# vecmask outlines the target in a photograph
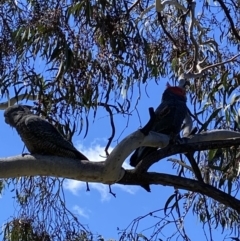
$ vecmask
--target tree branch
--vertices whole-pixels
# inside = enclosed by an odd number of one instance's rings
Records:
[[[163,1],[159,0],[155,0],[155,4],[156,10],[157,12],[161,12],[167,4],[168,5],[172,5],[179,9],[183,10],[184,11],[188,10],[187,9],[176,1],[174,0],[167,0]]]
[[[220,148],[224,148],[234,146],[240,146],[240,133],[231,131],[223,130],[214,130],[212,131],[206,132],[194,135],[191,139],[183,138],[183,143],[181,144],[170,145],[158,150],[142,160],[137,166],[136,169],[137,172],[146,172],[152,165],[160,160],[169,156],[181,153],[185,153],[203,150],[207,150]]]
[[[185,155],[189,161],[189,163],[190,163],[193,170],[193,172],[195,175],[198,181],[204,182],[203,181],[202,175],[197,163],[196,162],[194,158],[194,152],[189,152],[185,154]]]
[[[2,159],[0,161],[0,177],[3,178],[38,175],[59,177],[63,177],[72,179],[81,180],[92,182],[104,182],[106,177],[103,176],[104,162],[90,162],[67,158],[62,158],[54,156],[45,156],[35,155],[33,156],[27,155],[23,157],[18,156]],[[207,184],[186,178],[178,177],[173,175],[158,173],[136,173],[135,170],[127,170],[121,180],[117,181],[117,183],[127,185],[148,185],[152,184],[168,186],[172,186],[186,190],[197,192],[210,197],[240,212],[240,201],[221,191]]]
[[[82,181],[106,183],[107,184],[118,183],[128,185],[136,185],[147,186],[151,184],[157,184],[173,186],[177,188],[194,191],[208,196],[239,211],[240,207],[239,201],[219,190],[206,184],[189,179],[174,176],[166,174],[150,173],[143,173],[139,172],[140,168],[131,171],[122,169],[122,164],[128,155],[135,149],[140,146],[155,146],[165,147],[169,142],[169,137],[155,132],[150,132],[146,137],[139,129],[125,138],[116,146],[105,162],[101,162],[81,161],[77,159],[65,158],[54,156],[30,155],[10,157],[0,159],[0,178],[5,178],[27,176],[35,176],[40,175],[44,176],[63,177]],[[159,159],[159,155],[162,155],[161,158],[178,153],[182,153],[191,151],[220,148],[239,145],[240,143],[240,133],[231,131],[221,130],[217,130],[195,135],[192,139],[184,139],[183,144],[168,146],[156,152],[158,156],[156,159],[150,159],[149,163],[144,163],[145,167],[150,166]]]
[[[240,201],[230,195],[225,193],[210,185],[187,178],[180,177],[168,174],[158,173],[137,173],[133,170],[129,170],[125,172],[124,177],[116,183],[127,185],[149,185],[153,184],[157,185],[172,186],[176,188],[187,190],[199,193],[207,196],[227,206],[232,208],[240,214]]]
[[[4,110],[8,107],[14,105],[16,103],[25,99],[28,100],[37,100],[38,98],[38,96],[29,95],[25,94],[20,94],[20,95],[10,98],[8,101],[0,103],[0,110]]]
[[[137,130],[139,131],[134,132],[122,140],[113,150],[108,157],[105,162],[104,176],[105,176],[111,179],[107,180],[104,180],[108,182],[106,183],[111,183],[115,182],[121,178],[119,177],[123,177],[118,173],[121,169],[122,165],[125,160],[134,150],[140,146],[145,146],[160,147],[162,148],[168,145],[170,139],[169,136],[151,131],[146,136],[141,130]]]
[[[72,179],[94,182],[104,181],[105,177],[103,176],[104,162],[98,162],[80,161],[76,159],[59,157],[57,156],[31,155],[19,155],[0,159],[0,177],[3,178],[17,177],[26,176],[38,176],[36,175],[59,177],[64,177]]]
[[[140,162],[141,164],[137,166],[136,171],[140,172],[148,170],[149,167],[160,159],[174,154],[202,150],[220,148],[239,145],[240,143],[240,133],[231,131],[221,130],[216,130],[194,135],[191,139],[184,139],[183,144],[179,144],[168,146],[169,142],[169,136],[162,134],[151,132],[146,136],[139,130],[134,132],[125,138],[117,145],[104,162],[89,162],[68,158],[63,158],[55,156],[27,155],[23,157],[19,156],[0,159],[0,178],[5,178],[35,175],[40,175],[70,178],[90,182],[98,182],[110,184],[115,183],[123,177],[124,171],[122,165],[126,158],[137,148],[141,146],[146,146],[159,147],[163,149],[158,150],[154,156],[150,156]]]
[[[196,2],[193,1],[190,5],[189,10],[190,8],[190,21],[189,25],[188,34],[194,46],[194,54],[193,65],[191,69],[194,71],[195,71],[197,63],[198,63],[199,55],[199,48],[198,44],[195,39],[193,35],[193,27],[195,19],[195,12]]]
[[[109,148],[112,142],[115,135],[115,126],[113,117],[113,113],[108,104],[105,104],[104,106],[107,112],[109,113],[110,125],[112,129],[112,132],[109,138],[108,137],[108,142],[105,148],[106,155],[109,156],[108,148]]]
[[[121,179],[124,174],[124,170],[122,169],[122,165],[125,160],[134,150],[140,146],[144,146],[163,147],[168,145],[169,141],[169,136],[162,134],[151,132],[146,136],[139,130],[134,132],[125,138],[117,145],[104,162],[100,162],[82,161],[78,159],[64,158],[56,156],[32,155],[19,156],[6,158],[0,158],[0,178],[5,178],[25,176],[34,176],[41,175],[59,177],[63,177],[90,182],[99,182],[108,184],[112,184]]]
[[[223,65],[227,63],[229,63],[233,61],[238,57],[240,56],[240,54],[238,54],[229,59],[225,61],[218,63],[213,64],[205,67],[206,68],[201,68],[199,64],[198,63],[197,70],[198,68],[198,73],[185,73],[181,75],[183,76],[180,76],[184,79],[189,79],[193,78],[193,79],[197,78],[201,78],[206,71],[219,66]]]
[[[171,41],[172,42],[174,47],[177,48],[177,45],[174,39],[171,35],[166,29],[163,23],[163,17],[161,13],[162,12],[157,12],[158,19],[161,27],[162,27],[163,31],[166,35]]]
[[[128,14],[131,10],[132,12],[132,8],[133,10],[139,3],[140,5],[140,0],[136,0],[136,2],[132,4],[132,6],[128,8],[130,9],[127,9]]]
[[[237,40],[238,39],[240,42],[240,36],[237,31],[235,27],[235,25],[230,15],[230,11],[229,10],[226,6],[222,0],[217,0],[220,5],[222,8],[230,24],[231,28],[231,29],[233,33]]]

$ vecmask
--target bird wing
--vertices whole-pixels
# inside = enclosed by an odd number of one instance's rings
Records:
[[[153,124],[152,131],[161,132],[169,126],[169,120],[171,124],[171,122],[173,117],[174,117],[173,114],[174,113],[176,112],[176,106],[171,103],[164,101],[166,102],[162,102],[155,111],[155,113],[157,117],[155,123]],[[166,134],[170,134],[168,133],[163,133]]]
[[[166,102],[162,102],[155,111],[156,117],[157,117],[155,121],[152,125],[151,129],[152,131],[161,132],[164,128],[164,127],[161,120],[165,120],[163,119],[171,112],[171,108],[170,107]],[[152,153],[158,149],[159,148],[149,147],[141,147],[137,148],[130,158],[130,165],[135,167],[142,159]]]
[[[40,142],[44,142],[45,146],[55,150],[59,149],[60,150],[66,150],[66,151],[74,153],[76,157],[82,160],[88,160],[88,158],[86,157],[73,146],[68,140],[64,138],[52,124],[38,116],[34,115],[28,115],[25,120],[25,124],[27,129],[29,130],[34,138],[39,140]]]
[[[180,132],[182,123],[186,115],[187,108],[185,102],[167,101],[163,101],[158,107],[155,111],[156,116],[156,120],[155,121],[152,125],[151,130],[156,132],[161,133],[168,135],[172,133],[177,135]],[[154,152],[159,148],[149,147],[140,147],[135,150],[135,151],[130,158],[130,165],[135,167],[142,159]]]
[[[176,135],[180,133],[182,124],[185,118],[185,122],[188,119],[189,122],[187,123],[189,128],[191,128],[191,124],[190,121],[187,116],[188,112],[188,109],[186,105],[186,102],[182,101],[170,100],[172,101],[166,101],[162,102],[156,110],[155,112],[157,117],[152,130],[158,132],[165,134],[170,135],[171,133]]]
[[[190,135],[193,128],[193,122],[191,117],[188,111],[186,115],[183,123],[184,125],[182,136],[184,137],[188,137]]]

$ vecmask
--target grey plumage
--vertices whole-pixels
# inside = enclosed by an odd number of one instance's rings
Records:
[[[58,131],[52,124],[38,116],[33,114],[28,106],[20,105],[15,105],[6,109],[4,113],[5,122],[16,129],[22,140],[25,144],[28,150],[31,154],[35,154],[52,155],[64,157],[75,158],[82,160],[87,160],[89,159],[80,152],[65,138]]]

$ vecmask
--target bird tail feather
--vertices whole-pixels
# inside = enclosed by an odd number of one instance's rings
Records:
[[[141,160],[146,157],[152,153],[157,150],[157,148],[151,147],[139,147],[139,149],[138,147],[130,158],[130,164],[131,166],[136,167]]]
[[[76,151],[75,154],[78,159],[83,160],[88,160],[88,158],[80,152],[78,151]]]

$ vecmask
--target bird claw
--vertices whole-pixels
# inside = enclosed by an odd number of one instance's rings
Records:
[[[182,144],[186,144],[187,142],[190,138],[186,137],[182,137],[184,138],[179,138],[176,143],[177,144],[181,145]]]
[[[176,135],[172,133],[170,135],[170,139],[169,144],[178,144],[181,139],[179,134],[177,135]]]

